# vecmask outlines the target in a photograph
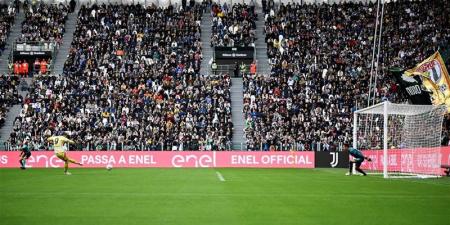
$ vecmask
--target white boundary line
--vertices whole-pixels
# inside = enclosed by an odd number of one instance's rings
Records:
[[[184,193],[151,193],[109,192],[70,192],[18,192],[14,193],[10,192],[0,193],[0,196],[31,196],[34,198],[48,198],[48,196],[61,195],[68,196],[66,195],[75,196],[103,196],[107,197],[114,196],[133,196],[140,197],[175,196],[190,196],[213,197],[257,197],[261,198],[264,197],[273,198],[277,197],[298,198],[322,198],[327,199],[335,197],[340,197],[347,198],[351,197],[366,198],[385,198],[418,199],[438,199],[443,200],[450,199],[450,196],[446,195],[425,195],[403,194],[394,194],[372,193],[346,193],[338,194],[334,193],[328,194],[324,193],[318,194],[314,193],[310,194],[303,193],[291,194],[278,194],[275,196],[272,194],[232,193],[194,193],[190,192]]]
[[[226,181],[220,172],[216,171],[216,174],[219,180],[223,182]]]

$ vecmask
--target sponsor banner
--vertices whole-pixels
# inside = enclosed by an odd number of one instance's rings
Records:
[[[441,149],[442,157],[442,165],[450,165],[450,147],[446,147],[446,148]]]
[[[238,152],[230,151],[228,152],[217,152],[217,157],[220,161],[219,162],[218,167],[243,167],[266,168],[314,168],[315,164],[315,152],[300,151],[290,152],[291,151],[283,152]]]
[[[143,151],[94,151],[90,152],[84,151],[71,151],[67,153],[69,157],[84,164],[86,168],[103,167],[110,163],[115,167],[213,167],[239,167],[244,168],[248,167],[257,168],[314,168],[314,152],[244,152],[238,151],[216,152],[199,152],[187,151],[181,152],[173,151],[167,152]],[[50,167],[55,168],[63,167],[63,161],[56,157],[52,151],[33,151],[31,156],[27,162],[27,167],[42,168]],[[19,156],[20,152],[10,152],[2,151],[0,154],[0,168],[10,168],[19,167]],[[80,167],[74,164],[70,167]]]
[[[348,152],[316,152],[315,155],[315,167],[318,168],[347,168],[348,166],[349,160],[349,156]]]
[[[51,51],[14,51],[13,53],[15,57],[26,56],[36,56],[51,57],[52,53]]]
[[[215,47],[214,50],[215,59],[217,60],[226,59],[234,59],[232,60],[241,59],[249,59],[253,60],[254,56],[254,47]]]
[[[439,167],[442,164],[450,164],[450,147],[441,147],[443,148],[414,149],[416,150],[406,149],[389,149],[388,158],[388,171],[395,171],[409,173],[438,174],[443,174],[443,169]],[[383,171],[383,150],[362,150],[363,154],[367,157],[371,158],[373,162],[364,161],[361,167],[368,170]]]

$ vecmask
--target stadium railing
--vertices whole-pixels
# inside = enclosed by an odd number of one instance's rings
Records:
[[[71,150],[91,151],[179,151],[197,149],[200,151],[209,151],[213,150],[224,151],[231,151],[235,150],[242,151],[268,151],[273,150],[261,144],[256,150],[247,149],[247,143],[229,143],[222,147],[217,146],[202,144],[187,146],[180,150],[174,145],[165,143],[151,144],[142,143],[130,144],[125,143],[109,144],[111,143],[103,144],[93,144],[89,143],[83,144],[73,145],[69,146]],[[276,151],[341,151],[343,143],[339,142],[334,148],[327,148],[322,144],[316,143],[312,143],[307,146],[304,144],[298,143],[273,145]],[[0,150],[13,151],[20,150],[21,145],[12,144],[8,142],[0,143]],[[32,150],[48,150],[51,148],[49,144],[41,145],[32,145]]]
[[[49,51],[53,53],[57,50],[58,46],[59,45],[55,42],[49,41],[44,41],[40,42],[36,41],[25,41],[27,42],[20,41],[16,41],[14,44],[13,49],[16,51]]]
[[[231,74],[233,72],[233,68],[229,65],[217,65],[217,69],[214,71],[210,66],[210,70],[211,74],[217,75],[227,73]]]

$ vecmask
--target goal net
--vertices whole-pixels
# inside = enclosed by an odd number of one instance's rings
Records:
[[[416,177],[423,178],[440,176],[441,172],[441,154],[440,150],[443,118],[447,110],[446,106],[394,104],[388,101],[359,110],[355,111],[353,125],[353,147],[363,151],[366,156],[372,158],[372,162],[365,162],[361,168],[378,173],[383,173],[384,178],[399,178]]]

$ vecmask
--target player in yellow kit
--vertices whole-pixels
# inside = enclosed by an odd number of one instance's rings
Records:
[[[48,142],[52,142],[55,154],[57,157],[65,162],[64,171],[65,175],[72,175],[70,174],[72,173],[68,172],[68,168],[69,162],[72,163],[82,166],[82,163],[79,163],[72,159],[68,158],[68,157],[66,153],[67,149],[65,145],[67,143],[72,144],[76,143],[75,142],[69,139],[64,136],[52,136],[47,139]]]

